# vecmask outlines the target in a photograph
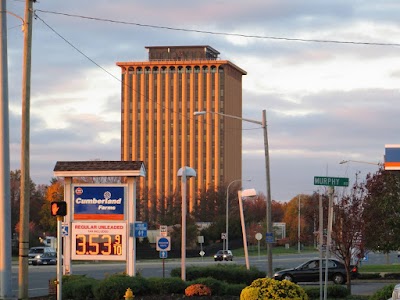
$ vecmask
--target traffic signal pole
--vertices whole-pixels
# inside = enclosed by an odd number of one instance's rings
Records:
[[[62,264],[62,235],[61,231],[62,223],[64,217],[62,216],[57,216],[57,300],[61,300],[62,298],[62,277],[63,273]]]

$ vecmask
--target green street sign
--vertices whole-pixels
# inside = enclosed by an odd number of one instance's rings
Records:
[[[327,177],[315,176],[314,179],[314,185],[334,186],[342,186],[347,187],[349,184],[349,178],[337,177]]]

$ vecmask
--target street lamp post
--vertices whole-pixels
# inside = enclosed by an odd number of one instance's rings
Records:
[[[186,194],[187,186],[186,188],[187,178],[196,177],[196,171],[190,167],[184,166],[178,170],[177,176],[181,178],[181,183],[182,205],[182,214],[181,237],[182,235],[181,242],[181,278],[184,282],[186,279],[186,221],[187,207]]]
[[[255,120],[249,119],[217,112],[207,111],[200,111],[194,112],[194,116],[203,115],[207,113],[215,114],[223,116],[248,122],[257,124],[262,126],[264,134],[265,163],[266,179],[266,193],[267,191],[266,199],[267,197],[266,211],[267,234],[271,234],[273,229],[272,226],[272,218],[271,209],[272,205],[271,200],[270,175],[269,151],[268,142],[267,126],[266,117],[266,110],[262,110],[262,122]],[[268,262],[267,271],[268,277],[272,278],[273,274],[272,269],[272,243],[267,240],[267,258]]]
[[[256,196],[256,193],[255,189],[248,189],[241,191],[240,189],[238,192],[238,196],[240,215],[241,223],[243,240],[243,244],[245,257],[245,261],[247,270],[251,269],[250,268],[250,267],[247,244],[247,236],[245,226],[244,213],[243,208],[242,197],[247,197]]]
[[[229,238],[229,233],[228,235],[229,227],[229,189],[232,184],[236,182],[243,181],[251,181],[251,179],[244,180],[240,179],[237,179],[230,182],[227,187],[226,196],[226,229],[225,246],[225,250],[229,250],[229,242],[228,244]]]

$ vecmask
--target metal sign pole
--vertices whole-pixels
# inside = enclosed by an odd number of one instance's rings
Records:
[[[62,277],[63,273],[62,264],[62,238],[61,229],[63,217],[61,216],[57,216],[57,300],[62,300]]]

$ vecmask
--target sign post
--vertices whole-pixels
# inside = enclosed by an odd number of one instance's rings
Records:
[[[336,186],[347,187],[349,184],[349,178],[337,177],[330,177],[314,176],[314,185],[320,185],[329,186],[329,195],[328,218],[327,242],[326,249],[326,267],[328,264],[329,255],[331,243],[331,235],[333,219],[333,207],[334,187]],[[325,282],[324,295],[324,299],[327,299],[327,292],[328,272],[328,268],[325,268]],[[322,281],[319,286],[322,293]],[[322,220],[319,221],[322,222]],[[320,269],[321,271],[321,266]]]
[[[162,263],[163,275],[163,279],[165,276],[165,257],[166,259],[168,255],[168,251],[170,251],[171,244],[170,241],[170,236],[159,236],[158,238],[157,236],[156,249],[158,251],[159,251],[160,258],[162,258]],[[161,233],[162,234],[164,231],[161,232]]]

